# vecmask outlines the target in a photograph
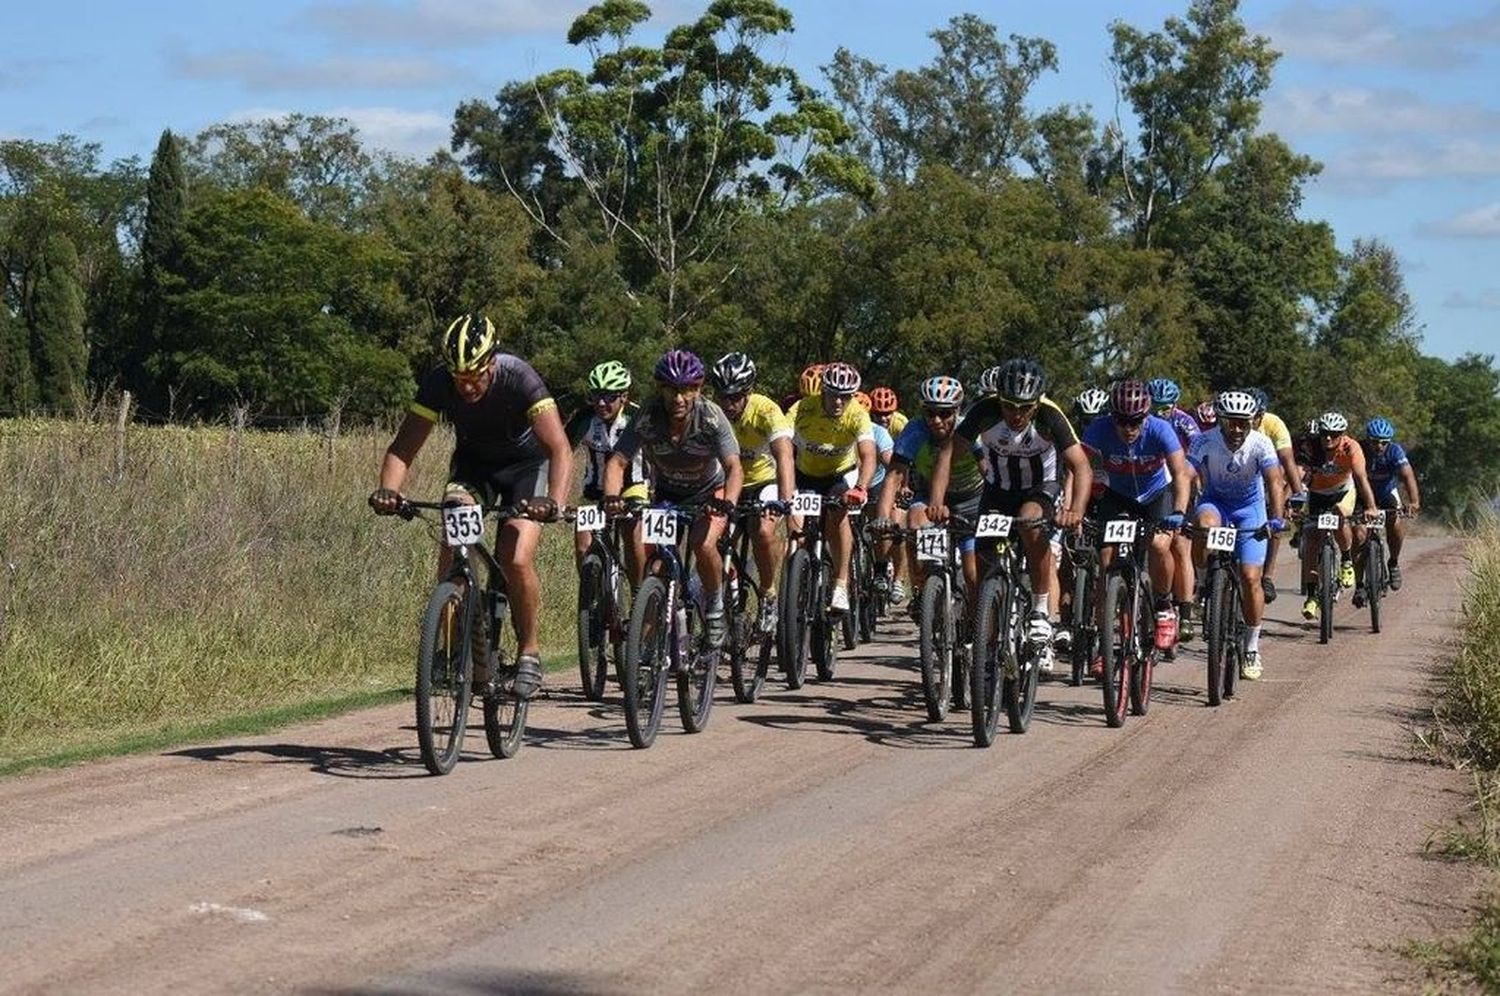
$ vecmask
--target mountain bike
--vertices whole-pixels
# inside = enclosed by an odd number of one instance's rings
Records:
[[[1365,517],[1366,533],[1361,552],[1363,567],[1360,589],[1365,605],[1370,611],[1372,633],[1381,633],[1381,604],[1385,595],[1389,590],[1388,550],[1385,524],[1390,517],[1411,518],[1410,512],[1403,509],[1393,510],[1376,509],[1367,512]]]
[[[802,687],[809,658],[813,660],[819,680],[831,680],[836,672],[838,647],[835,633],[841,624],[829,611],[833,571],[831,556],[824,538],[822,518],[823,496],[817,493],[798,491],[793,497],[792,514],[802,517],[803,524],[797,547],[786,562],[781,596],[779,634],[780,656],[790,690]]]
[[[847,512],[851,529],[851,539],[848,592],[850,605],[839,621],[844,650],[853,650],[862,642],[866,642],[871,638],[862,632],[862,622],[873,581],[870,552],[862,545],[863,529],[863,508],[851,508]]]
[[[1234,696],[1245,653],[1244,646],[1245,628],[1240,563],[1236,548],[1241,530],[1231,526],[1203,527],[1189,524],[1184,527],[1185,535],[1203,535],[1207,552],[1201,595],[1207,662],[1206,686],[1209,707],[1217,707],[1224,700]],[[1263,525],[1250,533],[1254,539],[1265,539],[1269,534],[1268,526]]]
[[[736,508],[733,530],[726,530],[720,541],[720,548],[725,558],[725,605],[727,634],[726,655],[729,660],[731,681],[737,701],[748,704],[756,702],[776,653],[777,628],[774,621],[769,628],[763,628],[761,607],[764,596],[763,583],[755,572],[752,545],[759,521],[767,514],[782,514],[787,509],[784,503],[742,499]]]
[[[591,546],[580,562],[577,623],[578,662],[584,697],[592,701],[601,701],[611,658],[617,665],[623,653],[629,616],[623,595],[624,570],[621,553],[624,531],[632,527],[643,501],[628,501],[626,515],[608,517],[598,505],[582,505],[565,512],[565,519],[574,522],[577,533],[592,533]]]
[[[1304,535],[1303,543],[1314,542],[1318,544],[1317,564],[1314,570],[1314,594],[1319,606],[1319,642],[1324,645],[1330,641],[1334,632],[1333,608],[1340,594],[1339,573],[1341,556],[1336,537],[1344,517],[1340,511],[1336,509],[1322,512],[1314,516],[1308,513],[1293,513],[1294,517],[1301,519],[1301,531]],[[1308,533],[1317,534],[1310,541]]]
[[[1011,732],[1026,733],[1034,709],[1042,651],[1026,638],[1025,623],[1033,604],[1031,580],[1019,536],[1013,539],[1013,530],[1047,526],[1046,518],[1019,519],[997,513],[981,513],[974,533],[980,543],[993,539],[996,549],[979,588],[975,610],[973,663],[969,676],[969,701],[975,746],[988,747],[993,743],[1002,706],[1007,714]]]
[[[958,514],[950,514],[947,524],[902,531],[903,536],[914,536],[917,562],[923,565],[924,578],[919,595],[919,654],[923,694],[929,720],[936,723],[945,719],[951,705],[964,708],[968,683],[968,669],[973,643],[967,593],[959,541],[974,525]]]
[[[1154,643],[1154,593],[1147,566],[1151,538],[1160,527],[1124,513],[1103,523],[1101,545],[1115,547],[1116,556],[1105,570],[1098,639],[1104,674],[1101,682],[1107,723],[1111,727],[1123,726],[1127,708],[1135,715],[1144,715],[1148,709],[1157,653]]]
[[[485,732],[491,752],[498,758],[512,758],[521,747],[529,703],[515,696],[511,686],[516,672],[517,649],[513,636],[505,632],[509,609],[504,574],[483,540],[485,515],[493,513],[498,525],[522,515],[520,506],[456,505],[403,499],[395,513],[409,522],[427,510],[440,511],[444,542],[452,551],[452,565],[434,587],[421,620],[415,690],[418,745],[424,765],[434,776],[450,773],[462,750],[477,656],[489,663],[487,678],[478,689],[482,700]]]
[[[653,547],[646,564],[646,575],[633,604],[625,651],[618,667],[630,742],[637,748],[650,748],[657,736],[663,715],[668,677],[675,676],[680,718],[686,733],[700,733],[708,724],[721,651],[704,646],[704,608],[689,559],[678,551],[684,532],[703,512],[702,506],[677,506],[662,502],[642,509],[644,543]],[[730,600],[725,598],[726,626],[732,626]]]

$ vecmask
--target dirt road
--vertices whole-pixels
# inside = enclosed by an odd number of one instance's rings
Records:
[[[725,690],[704,735],[666,732],[649,752],[629,749],[618,705],[591,706],[572,694],[577,675],[549,675],[553,697],[534,706],[528,744],[514,761],[481,760],[484,736],[470,736],[473,755],[446,778],[429,778],[416,758],[408,706],[374,710],[238,741],[27,776],[0,784],[0,991],[15,992],[603,993],[716,991],[1017,992],[1411,991],[1413,971],[1390,946],[1461,927],[1478,882],[1472,869],[1422,855],[1430,831],[1465,805],[1462,776],[1412,760],[1406,721],[1423,706],[1434,648],[1454,627],[1462,551],[1453,541],[1425,539],[1408,546],[1405,589],[1387,604],[1386,633],[1375,637],[1346,604],[1335,642],[1322,648],[1302,625],[1286,582],[1266,630],[1267,677],[1218,710],[1203,704],[1201,643],[1160,670],[1151,714],[1107,730],[1097,688],[1044,683],[1032,732],[973,749],[966,714],[939,726],[923,721],[909,626],[887,627],[887,640],[843,662],[837,682],[769,692],[757,706],[735,706]]]

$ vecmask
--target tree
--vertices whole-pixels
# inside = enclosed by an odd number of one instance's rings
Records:
[[[0,416],[22,414],[31,410],[37,403],[36,385],[32,366],[29,336],[25,326],[0,299]]]
[[[47,239],[37,267],[38,275],[31,307],[31,352],[35,368],[38,401],[44,406],[57,410],[79,411],[84,398],[87,352],[84,334],[86,312],[83,291],[78,280],[78,256],[66,234],[54,233]]]
[[[1168,18],[1162,31],[1146,33],[1117,20],[1109,26],[1113,39],[1112,60],[1117,90],[1136,113],[1137,151],[1132,152],[1121,121],[1115,121],[1106,139],[1121,212],[1129,221],[1138,246],[1153,246],[1156,227],[1175,207],[1186,201],[1253,132],[1259,120],[1261,94],[1270,86],[1272,69],[1279,56],[1264,36],[1251,35],[1238,15],[1238,0],[1192,0],[1186,18]]]
[[[374,160],[360,144],[357,128],[346,119],[293,113],[281,117],[247,122],[215,124],[197,135],[187,146],[186,159],[193,177],[215,187],[239,190],[261,188],[277,193],[301,207],[311,219],[352,227],[372,179]]]
[[[180,143],[170,130],[164,130],[152,159],[147,182],[147,202],[144,232],[141,247],[142,268],[148,295],[157,294],[165,276],[175,273],[180,263],[182,230],[187,207],[187,192]]]
[[[760,47],[792,27],[791,14],[771,0],[714,0],[698,21],[672,29],[659,49],[630,43],[632,32],[651,15],[649,7],[635,0],[605,0],[574,20],[568,42],[588,48],[593,64],[588,74],[566,69],[543,74],[528,85],[536,107],[521,105],[514,87],[503,90],[493,116],[466,105],[456,118],[455,149],[469,162],[500,172],[483,178],[510,191],[565,253],[577,237],[600,238],[614,245],[628,287],[658,299],[666,339],[673,339],[702,312],[721,284],[690,279],[692,270],[717,265],[737,222],[751,206],[770,198],[795,199],[836,188],[869,187],[859,162],[839,151],[852,135],[842,117],[786,67],[763,59]],[[593,217],[564,231],[541,196],[542,180],[556,177],[559,162]]]
[[[1028,153],[1036,126],[1024,104],[1031,88],[1044,71],[1057,71],[1056,46],[1044,39],[1011,34],[1009,44],[1001,40],[994,25],[973,14],[963,14],[930,33],[939,50],[932,62],[916,70],[890,71],[841,47],[823,70],[831,84],[835,102],[857,129],[856,150],[884,183],[909,182],[922,164],[944,165],[974,180],[1011,172],[1016,158]]]
[[[237,404],[253,403],[267,415],[319,415],[342,403],[354,414],[372,415],[390,411],[411,394],[412,380],[405,356],[380,344],[380,331],[393,327],[401,304],[394,279],[399,257],[382,239],[340,230],[307,218],[295,204],[265,189],[207,193],[194,199],[183,228],[180,280],[165,297],[163,350],[154,358],[155,373],[178,391],[178,408],[206,416],[222,415]]]
[[[1491,355],[1468,354],[1451,363],[1426,355],[1419,360],[1418,391],[1422,403],[1435,414],[1426,442],[1412,450],[1411,459],[1422,483],[1424,503],[1443,508],[1461,522],[1471,521],[1477,511],[1486,507],[1500,494],[1500,374]]]

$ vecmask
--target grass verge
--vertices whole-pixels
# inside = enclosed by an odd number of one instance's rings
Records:
[[[1455,825],[1434,833],[1428,847],[1456,859],[1478,862],[1491,870],[1494,880],[1474,924],[1465,935],[1433,942],[1413,942],[1406,953],[1426,966],[1440,989],[1480,987],[1486,992],[1500,993],[1500,527],[1493,519],[1481,525],[1469,550],[1470,570],[1463,601],[1463,628],[1456,651],[1441,673],[1433,726],[1422,738],[1434,756],[1472,774],[1475,798],[1469,814]]]

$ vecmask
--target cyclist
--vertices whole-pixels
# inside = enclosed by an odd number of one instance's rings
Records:
[[[493,548],[509,593],[519,652],[512,690],[518,698],[531,699],[542,683],[538,636],[540,585],[535,563],[542,522],[553,521],[568,492],[573,457],[555,401],[537,372],[520,357],[499,352],[495,325],[479,311],[453,320],[437,343],[443,364],[424,375],[411,406],[382,459],[378,486],[369,502],[378,514],[393,514],[399,507],[410,466],[440,417],[453,424],[456,439],[442,501],[453,504],[500,504],[521,506],[523,517],[509,519],[501,526]],[[474,684],[488,684],[490,660],[475,661]],[[449,570],[452,553],[444,546],[439,555],[439,575]]]
[[[913,495],[908,514],[909,527],[914,530],[930,525],[928,515],[934,469],[939,453],[952,451],[954,434],[964,395],[963,385],[954,377],[935,376],[924,380],[919,387],[922,409],[921,417],[912,420],[896,442],[888,483],[877,506],[875,523],[886,524],[892,519],[896,493],[903,488],[911,488]],[[982,472],[974,454],[967,447],[951,455],[947,504],[970,523],[977,521],[984,484]],[[967,535],[959,537],[959,548],[967,587],[972,600],[978,581],[974,536],[971,528]],[[914,585],[919,589],[925,576],[918,565],[914,565]],[[917,601],[914,597],[912,609],[917,612]]]
[[[1246,626],[1245,653],[1240,673],[1247,680],[1258,680],[1264,669],[1259,647],[1265,601],[1260,581],[1268,541],[1254,537],[1252,532],[1269,523],[1272,533],[1284,527],[1279,459],[1269,438],[1250,427],[1257,407],[1255,399],[1244,391],[1226,391],[1215,397],[1216,428],[1201,433],[1189,447],[1188,457],[1202,489],[1192,517],[1201,530],[1228,524],[1237,529],[1236,548],[1243,588],[1243,615]],[[1206,562],[1206,539],[1201,532],[1192,541],[1195,565],[1201,570]]]
[[[1386,530],[1388,549],[1388,577],[1391,590],[1399,590],[1402,582],[1399,560],[1404,540],[1405,526],[1395,513],[1404,510],[1413,516],[1420,512],[1420,492],[1414,471],[1404,450],[1395,440],[1396,428],[1386,417],[1371,418],[1365,428],[1365,439],[1361,444],[1366,462],[1368,477],[1377,502],[1377,508],[1387,511]],[[1357,586],[1354,598],[1357,607],[1362,601],[1362,590]],[[1363,548],[1363,528],[1357,528],[1357,543]],[[1363,565],[1357,562],[1358,572],[1362,576]]]
[[[742,352],[730,352],[716,362],[709,376],[720,408],[729,419],[739,447],[743,478],[742,491],[762,502],[790,502],[795,485],[791,424],[781,409],[769,396],[753,391],[757,378],[757,367],[751,358]],[[753,553],[763,588],[759,625],[763,633],[775,628],[777,591],[785,545],[777,536],[777,520],[769,515],[760,517],[752,541]]]
[[[1196,406],[1192,413],[1197,424],[1202,432],[1206,432],[1214,428],[1217,423],[1217,416],[1214,399],[1203,402]]]
[[[706,640],[710,647],[721,647],[725,636],[722,585],[722,556],[718,545],[730,513],[739,500],[743,478],[739,447],[726,413],[701,393],[707,373],[699,356],[689,351],[676,348],[662,355],[653,370],[659,393],[655,401],[624,429],[605,468],[604,487],[606,510],[616,515],[624,507],[623,488],[626,469],[638,453],[643,454],[652,475],[655,500],[680,505],[702,505],[707,513],[694,522],[687,539],[702,586]]]
[[[873,504],[878,503],[893,455],[894,439],[892,432],[874,418],[873,413],[871,419],[877,460],[875,473],[870,486],[867,503]],[[868,394],[860,390],[855,395],[855,402],[864,407],[867,411],[871,411],[872,397]]]
[[[1027,639],[1042,651],[1043,669],[1051,670],[1053,627],[1051,613],[1057,566],[1050,538],[1052,520],[1062,530],[1077,526],[1087,509],[1091,488],[1092,474],[1087,456],[1064,412],[1044,394],[1047,378],[1042,367],[1032,359],[1014,359],[1002,365],[996,384],[996,396],[979,401],[956,428],[954,445],[938,455],[933,472],[931,519],[941,523],[946,517],[945,503],[953,449],[970,450],[978,456],[986,479],[981,509],[1021,518],[1045,520],[1042,525],[1025,528],[1020,537],[1032,583],[1033,604],[1027,623]],[[1059,509],[1057,501],[1065,468],[1070,481],[1070,493]]]
[[[1251,425],[1270,439],[1283,469],[1283,478],[1280,484],[1285,502],[1305,493],[1303,475],[1298,468],[1292,435],[1284,420],[1268,410],[1269,399],[1265,391],[1252,387],[1244,390],[1255,399],[1257,412]],[[1270,538],[1262,578],[1262,586],[1267,604],[1276,600],[1277,594],[1273,578],[1282,538],[1281,533],[1273,533]]]
[[[908,423],[908,417],[899,410],[899,398],[894,390],[885,386],[877,386],[870,393],[870,405],[867,406],[874,424],[886,428],[893,439],[899,437]]]
[[[1109,402],[1109,394],[1105,390],[1095,387],[1090,387],[1079,393],[1074,400],[1073,407],[1074,420],[1080,429],[1085,429],[1096,418],[1105,413]]]
[[[1355,581],[1353,561],[1351,520],[1357,498],[1362,500],[1366,508],[1378,508],[1366,471],[1364,454],[1357,442],[1347,434],[1348,423],[1344,414],[1329,410],[1317,419],[1317,435],[1306,444],[1309,471],[1307,513],[1309,519],[1329,511],[1339,511],[1342,517],[1336,537],[1341,556],[1339,583],[1342,588],[1353,588]],[[1316,543],[1302,543],[1302,580],[1305,596],[1302,616],[1309,621],[1318,620],[1319,608],[1313,579],[1318,551]]]
[[[793,423],[796,489],[815,492],[830,500],[824,504],[825,527],[834,570],[830,607],[835,613],[849,610],[848,577],[853,537],[845,508],[864,505],[877,462],[873,428],[869,413],[853,399],[860,386],[860,373],[849,363],[837,362],[824,366],[814,384],[804,371],[804,397],[796,407]],[[794,535],[801,531],[800,517],[794,516],[790,525]],[[806,390],[815,386],[815,395]]]
[[[582,484],[582,495],[585,501],[598,503],[603,499],[604,470],[614,446],[625,427],[639,415],[639,407],[630,401],[631,373],[621,362],[612,360],[596,365],[587,377],[591,406],[586,423],[580,418],[581,430],[571,442],[583,445],[586,459]],[[632,589],[639,587],[644,567],[644,546],[641,536],[641,526],[638,520],[626,535],[623,552]],[[649,496],[643,461],[638,455],[627,468],[622,497],[643,501]],[[579,566],[593,543],[591,533],[575,533],[575,561]]]
[[[1169,422],[1176,433],[1185,455],[1193,439],[1201,432],[1194,416],[1177,405],[1181,395],[1180,385],[1168,378],[1154,378],[1146,385],[1151,396],[1153,413]],[[1180,640],[1190,640],[1194,637],[1193,596],[1195,585],[1191,544],[1186,536],[1179,534],[1173,538],[1172,549],[1175,562],[1174,577],[1174,597],[1178,611]],[[1173,652],[1168,650],[1166,655],[1169,660]]]
[[[1137,380],[1118,381],[1110,393],[1111,419],[1095,419],[1084,432],[1082,443],[1101,457],[1107,487],[1093,506],[1093,515],[1102,523],[1122,513],[1166,528],[1152,537],[1148,555],[1148,570],[1156,596],[1154,644],[1162,652],[1176,645],[1177,616],[1173,606],[1174,561],[1171,551],[1172,534],[1183,525],[1190,496],[1190,475],[1178,436],[1167,421],[1151,413],[1151,398],[1145,384]],[[1108,568],[1115,551],[1106,547],[1101,553],[1101,566]],[[1097,658],[1091,670],[1096,677],[1103,673],[1103,660]]]

